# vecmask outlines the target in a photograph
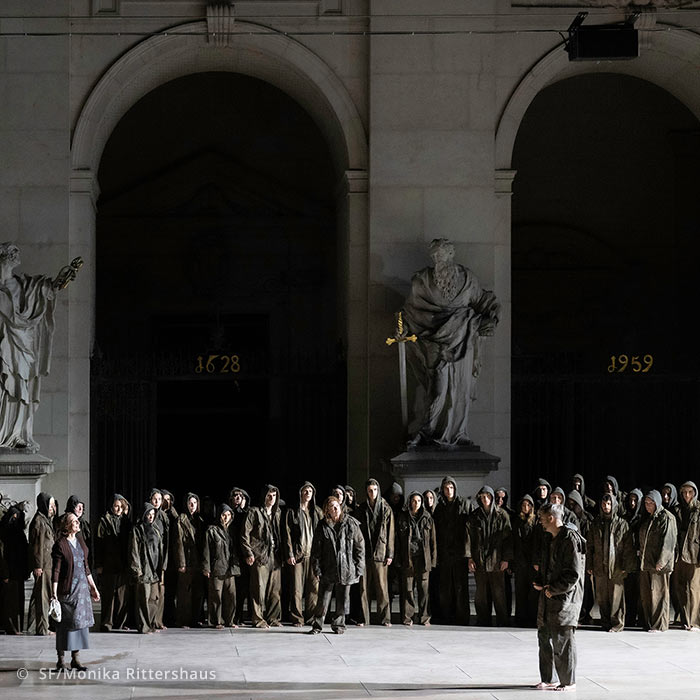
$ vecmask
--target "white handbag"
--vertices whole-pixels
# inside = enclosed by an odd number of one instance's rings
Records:
[[[52,598],[50,602],[49,609],[49,614],[50,618],[57,622],[61,621],[62,612],[61,609],[61,605],[57,598]]]

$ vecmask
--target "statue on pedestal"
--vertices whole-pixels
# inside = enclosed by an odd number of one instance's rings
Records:
[[[38,276],[19,275],[13,274],[14,268],[20,265],[19,248],[11,242],[0,244],[0,448],[24,449],[30,452],[37,452],[40,446],[33,440],[33,416],[40,400],[40,378],[48,374],[50,366],[51,346],[54,327],[54,309],[56,292],[64,288],[74,279],[82,262],[81,258],[74,259],[69,266],[65,266],[54,279],[42,275]]]
[[[500,306],[493,292],[483,289],[473,272],[454,261],[454,246],[448,239],[440,238],[430,242],[429,251],[435,266],[422,269],[413,276],[411,291],[403,307],[402,316],[408,332],[417,335],[417,342],[411,344],[411,365],[423,390],[424,404],[416,417],[417,430],[409,443],[409,449],[422,445],[431,445],[446,448],[472,444],[468,434],[468,420],[470,404],[475,397],[475,385],[480,369],[479,346],[481,336],[492,336],[498,322]]]

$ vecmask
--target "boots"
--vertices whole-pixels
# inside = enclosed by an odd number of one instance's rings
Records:
[[[57,657],[56,670],[59,671],[63,670],[67,670],[67,668],[64,663],[64,652],[62,651],[57,651]]]
[[[70,663],[71,668],[80,671],[86,671],[87,667],[83,666],[80,662],[79,655],[79,651],[72,651],[71,654],[72,654],[71,665]]]

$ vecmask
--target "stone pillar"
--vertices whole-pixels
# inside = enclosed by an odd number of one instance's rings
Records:
[[[72,172],[71,181],[69,216],[69,249],[70,259],[80,255],[85,263],[76,281],[68,287],[69,303],[68,389],[69,393],[68,474],[67,493],[75,493],[86,499],[86,512],[91,515],[90,502],[90,360],[94,338],[94,311],[96,282],[95,255],[96,204],[100,189],[95,175],[91,170],[76,170]]]
[[[42,477],[54,472],[54,464],[52,460],[36,453],[32,454],[26,451],[4,448],[0,448],[0,493],[4,499],[19,503],[27,501],[31,507],[27,511],[30,518],[36,510],[36,497],[42,490]]]

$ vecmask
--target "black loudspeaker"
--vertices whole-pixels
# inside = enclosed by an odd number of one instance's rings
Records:
[[[634,27],[637,16],[630,17],[630,21],[604,25],[581,26],[588,12],[580,12],[569,28],[568,32],[569,36],[565,46],[570,61],[629,60],[639,56],[638,32]]]

